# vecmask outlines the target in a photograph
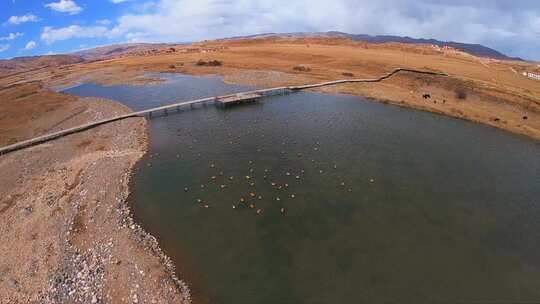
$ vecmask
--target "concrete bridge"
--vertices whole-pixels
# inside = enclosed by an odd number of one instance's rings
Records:
[[[192,106],[198,104],[213,103],[219,107],[225,107],[241,103],[252,102],[264,97],[278,95],[282,95],[298,91],[326,86],[350,83],[368,83],[379,82],[389,78],[398,73],[403,72],[440,76],[448,76],[447,74],[428,71],[417,70],[404,68],[397,68],[391,72],[378,78],[370,79],[347,79],[297,86],[287,86],[256,90],[227,95],[210,97],[176,103],[121,115],[89,123],[36,137],[6,146],[0,148],[0,155],[19,150],[68,135],[80,132],[102,125],[112,122],[132,117],[143,117],[158,112],[167,113],[171,110],[175,110],[187,106]]]

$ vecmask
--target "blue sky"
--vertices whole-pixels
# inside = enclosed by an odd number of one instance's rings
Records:
[[[15,0],[1,0],[0,9],[0,51],[8,45],[8,49],[0,53],[0,58],[68,52],[97,45],[126,41],[122,36],[108,38],[104,36],[73,38],[63,40],[49,41],[43,39],[42,35],[48,27],[55,29],[77,26],[84,28],[93,28],[109,26],[116,17],[120,16],[125,9],[129,9],[134,3],[125,3],[115,4],[109,1],[72,1],[76,6],[65,5],[61,6],[44,6],[50,3],[60,3],[60,1]]]
[[[0,0],[0,58],[69,52],[101,45],[129,42],[184,42],[269,32],[324,31],[335,30],[358,34],[387,34],[484,44],[512,56],[519,56],[527,59],[540,60],[540,5],[537,0],[410,0],[334,0],[330,1],[312,0],[132,0]]]

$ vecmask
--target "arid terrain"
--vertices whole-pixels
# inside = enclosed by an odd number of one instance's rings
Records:
[[[353,94],[400,105],[416,108],[480,122],[517,133],[540,139],[538,117],[540,93],[540,81],[522,76],[522,71],[534,71],[538,69],[536,65],[522,61],[506,61],[473,56],[452,48],[446,49],[428,45],[415,45],[394,43],[372,44],[341,38],[270,38],[208,41],[192,45],[170,46],[148,50],[147,46],[141,51],[133,50],[120,54],[117,58],[19,73],[0,79],[0,85],[6,86],[21,82],[40,81],[48,87],[63,87],[87,81],[109,84],[127,83],[136,84],[156,81],[155,77],[147,77],[148,72],[167,72],[203,75],[215,74],[224,76],[225,81],[266,87],[301,84],[348,78],[375,78],[399,67],[406,67],[447,73],[451,77],[433,77],[402,74],[379,84],[357,84],[328,87],[324,91]],[[198,60],[208,61],[217,60],[221,62],[221,66],[197,65]],[[426,93],[432,95],[428,100],[421,97]]]
[[[3,174],[0,178],[0,191],[2,199],[0,206],[0,250],[3,254],[0,264],[0,303],[87,303],[182,302],[182,297],[178,291],[183,285],[172,274],[172,265],[160,251],[155,239],[143,232],[130,218],[126,200],[130,169],[145,151],[146,134],[144,118],[138,118],[120,122],[14,153],[2,156],[0,167]],[[12,92],[34,91],[34,108],[19,107],[28,117],[17,116],[25,127],[23,133],[3,128],[2,144],[44,132],[48,132],[128,111],[125,107],[114,102],[90,98],[79,98],[43,91],[35,83],[0,91],[3,101],[25,102],[19,99],[33,98],[12,96]],[[2,118],[2,124],[11,122],[6,118]],[[11,118],[14,113],[5,111]],[[189,299],[189,291],[183,294]]]
[[[522,71],[535,71],[536,65],[522,61],[506,61],[478,57],[450,48],[395,43],[373,44],[341,38],[283,38],[268,37],[257,39],[219,40],[186,45],[167,45],[139,51],[135,47],[103,60],[96,60],[100,54],[92,53],[92,61],[74,62],[62,57],[63,64],[16,66],[0,77],[0,147],[39,135],[122,113],[130,110],[116,102],[91,98],[81,98],[55,92],[55,90],[86,82],[106,84],[146,84],[160,81],[159,77],[151,72],[181,73],[199,75],[222,75],[227,82],[267,87],[304,84],[347,78],[376,78],[398,67],[403,67],[447,73],[449,77],[402,73],[380,83],[351,84],[325,87],[323,92],[352,94],[378,101],[438,113],[481,123],[540,140],[540,82],[523,76]],[[144,118],[130,118],[26,149],[0,156],[0,251],[0,303],[190,303],[189,289],[176,277],[173,267],[154,239],[131,220],[127,198],[130,171],[146,150],[146,122]],[[176,265],[180,279],[182,265]],[[212,60],[219,64],[205,64]]]

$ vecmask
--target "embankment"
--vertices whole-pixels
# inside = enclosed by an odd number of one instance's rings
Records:
[[[131,218],[126,200],[129,192],[128,184],[133,166],[144,155],[146,148],[146,122],[144,118],[132,118],[112,123],[106,128],[97,127],[82,133],[73,134],[48,143],[0,156],[0,253],[0,293],[3,303],[66,303],[71,302],[94,303],[153,303],[190,303],[188,287],[175,277],[173,265],[159,248],[156,239],[144,232]],[[34,132],[40,132],[54,126],[54,130],[65,128],[114,115],[121,115],[131,110],[115,102],[91,98],[62,98],[58,96],[55,112],[38,122],[44,128],[36,128]],[[42,106],[47,100],[36,98],[33,106]],[[62,108],[81,112],[76,115],[62,112]],[[16,134],[17,127],[13,126],[12,133]],[[28,123],[30,129],[34,124]]]

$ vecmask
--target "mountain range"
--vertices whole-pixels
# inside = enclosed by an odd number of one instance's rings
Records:
[[[494,49],[478,44],[473,44],[449,41],[445,41],[433,39],[417,38],[413,38],[405,36],[381,35],[352,34],[336,31],[331,31],[327,32],[306,32],[284,33],[268,33],[245,36],[239,36],[227,39],[252,39],[274,37],[287,37],[291,38],[298,37],[335,37],[348,38],[352,40],[378,44],[387,43],[422,44],[436,45],[440,47],[448,46],[476,56],[504,60],[516,60],[523,61],[523,59],[515,57],[508,56]]]
[[[106,59],[128,54],[142,54],[154,52],[178,45],[183,43],[166,44],[168,43],[128,43],[115,45],[103,46],[62,55],[50,55],[27,57],[20,57],[7,60],[0,60],[0,77],[20,72],[47,67]],[[379,35],[351,34],[335,31],[328,32],[308,32],[286,33],[268,33],[246,36],[239,36],[220,40],[249,39],[259,39],[272,37],[283,38],[297,38],[314,37],[347,38],[356,41],[361,41],[378,44],[387,43],[422,44],[436,45],[441,47],[448,46],[476,56],[504,60],[523,60],[520,58],[511,57],[491,48],[478,44],[472,44],[432,39],[415,38],[387,35]]]

